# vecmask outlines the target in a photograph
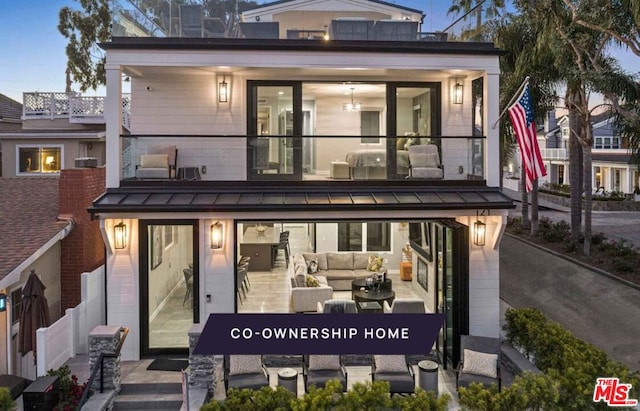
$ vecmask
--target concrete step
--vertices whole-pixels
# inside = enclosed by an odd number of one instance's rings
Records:
[[[125,383],[121,384],[121,388],[120,395],[137,394],[160,394],[165,393],[169,394],[173,393],[180,394],[182,391],[182,387],[181,383],[178,382],[174,383]]]
[[[144,410],[167,411],[171,410],[175,411],[180,410],[182,403],[182,389],[180,383],[126,383],[121,385],[121,390],[115,400],[113,410]]]

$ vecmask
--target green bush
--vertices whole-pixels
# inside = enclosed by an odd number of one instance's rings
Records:
[[[460,404],[469,410],[478,411],[527,410],[552,410],[557,409],[556,405],[559,397],[559,383],[545,374],[537,375],[526,372],[516,377],[513,384],[499,392],[494,383],[487,390],[480,383],[472,383],[469,388],[460,387],[459,392]]]
[[[15,406],[15,402],[13,400],[11,396],[10,390],[6,387],[0,387],[0,411],[11,411],[13,410]]]
[[[564,240],[569,237],[571,231],[571,227],[566,221],[562,220],[554,224],[548,217],[542,217],[539,221],[539,226],[538,235],[544,240],[548,242],[560,242]]]
[[[631,373],[627,367],[620,363],[610,360],[604,351],[577,338],[557,323],[549,320],[539,310],[529,309],[508,310],[505,316],[506,322],[503,328],[508,342],[525,353],[541,371],[558,383],[559,393],[556,407],[545,409],[579,410],[606,409],[605,403],[593,403],[592,397],[597,377],[618,377],[622,382],[632,384],[632,398],[637,398],[640,379],[636,373]]]
[[[275,391],[269,387],[264,387],[258,391],[230,389],[224,401],[212,401],[200,408],[201,411],[243,411],[247,410],[256,411],[318,411],[333,410],[337,411],[386,410],[396,410],[445,411],[451,397],[447,394],[441,394],[437,399],[435,393],[427,392],[418,388],[413,396],[390,396],[388,383],[379,381],[363,383],[355,383],[350,390],[343,394],[343,390],[339,381],[331,380],[322,388],[311,387],[302,397],[297,398],[290,392],[281,387],[277,387]]]
[[[597,233],[592,233],[591,238],[591,244],[595,246],[597,246],[601,244],[606,241],[607,237],[601,232]]]

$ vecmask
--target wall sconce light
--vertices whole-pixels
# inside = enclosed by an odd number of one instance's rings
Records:
[[[452,91],[452,103],[455,104],[462,104],[463,102],[463,98],[464,88],[462,83],[457,79],[456,78]]]
[[[127,246],[127,229],[126,225],[122,221],[114,226],[114,249],[125,249]]]
[[[223,225],[218,221],[210,225],[210,249],[221,249],[223,245]]]
[[[486,230],[486,224],[480,221],[481,220],[476,220],[476,222],[474,222],[474,228],[473,243],[477,246],[484,246],[485,244]]]
[[[7,308],[7,297],[5,293],[0,293],[0,312],[5,312]]]
[[[229,83],[226,82],[226,76],[223,76],[222,79],[223,80],[218,83],[218,102],[221,103],[227,103],[229,100]]]

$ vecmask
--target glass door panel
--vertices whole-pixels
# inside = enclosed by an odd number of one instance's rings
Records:
[[[248,126],[248,175],[253,178],[260,179],[290,179],[301,173],[301,166],[297,166],[297,158],[301,143],[297,124],[299,120],[296,114],[299,105],[296,101],[296,89],[300,88],[293,84],[268,84],[263,85],[250,85],[252,95],[251,120]]]
[[[195,255],[196,227],[192,224],[168,224],[162,220],[152,222],[141,222],[141,229],[144,234],[141,243],[141,334],[143,355],[184,352],[188,349],[188,332],[194,322],[198,321],[199,316],[198,301],[198,274],[197,259]]]

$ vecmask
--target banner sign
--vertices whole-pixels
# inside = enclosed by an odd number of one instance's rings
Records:
[[[425,354],[430,352],[445,319],[444,314],[395,314],[210,314],[194,351],[196,355],[261,354],[294,354],[298,355],[319,354]]]

